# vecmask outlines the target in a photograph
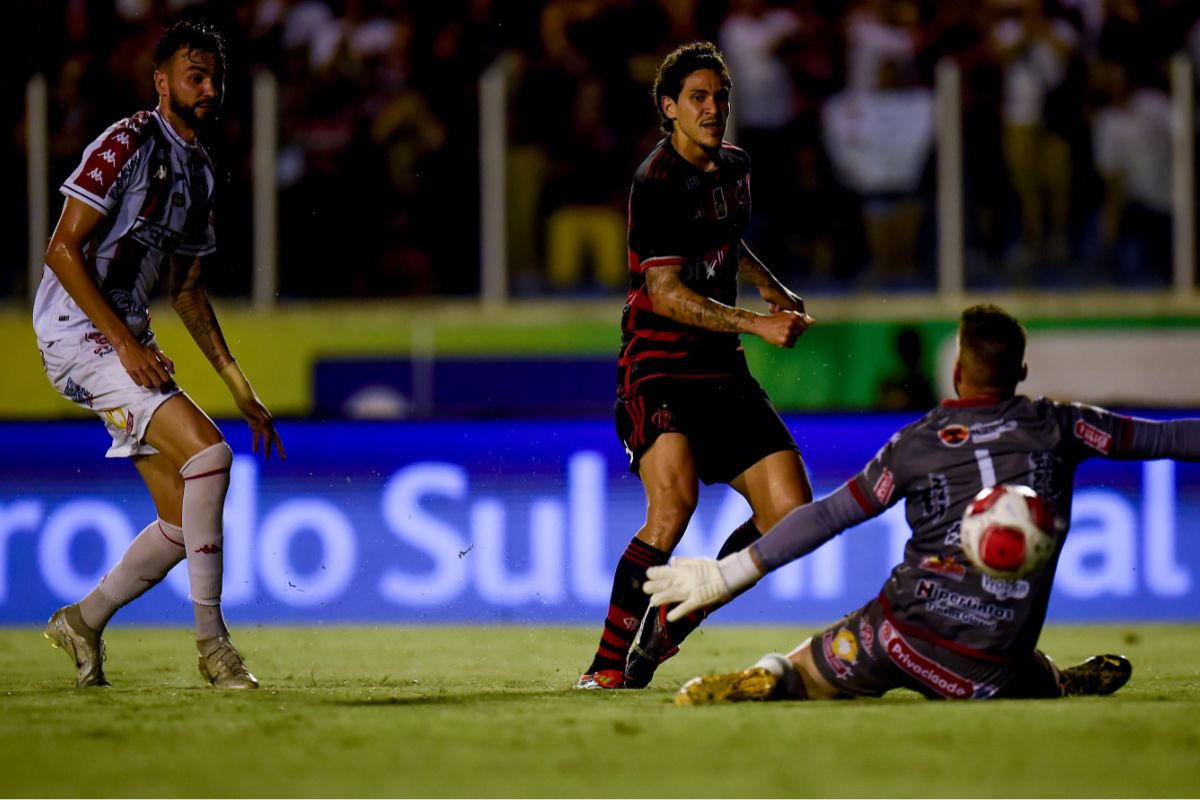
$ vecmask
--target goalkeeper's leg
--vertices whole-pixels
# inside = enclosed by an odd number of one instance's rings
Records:
[[[826,681],[816,669],[811,656],[811,638],[790,654],[768,653],[749,668],[740,672],[700,676],[685,683],[676,696],[675,703],[682,705],[698,705],[748,701],[830,699],[845,695]]]

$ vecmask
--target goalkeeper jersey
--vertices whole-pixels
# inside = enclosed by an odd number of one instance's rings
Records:
[[[877,515],[902,500],[912,534],[905,547],[903,561],[893,569],[879,596],[884,609],[899,629],[971,656],[1005,662],[1034,648],[1043,625],[1056,565],[1069,524],[1075,470],[1081,462],[1094,457],[1129,460],[1167,457],[1200,461],[1200,419],[1159,422],[1117,415],[1098,407],[1019,397],[948,401],[892,436],[865,468],[830,496],[795,510],[753,546],[759,562],[771,570],[805,554],[845,529]],[[1059,528],[1055,551],[1047,565],[1022,579],[1010,581],[984,576],[968,562],[960,547],[960,520],[967,505],[981,489],[1007,483],[1029,486],[1053,507]]]

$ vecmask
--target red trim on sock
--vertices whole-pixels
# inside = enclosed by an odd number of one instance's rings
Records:
[[[159,521],[156,523],[163,537],[173,544],[179,547],[184,547],[184,543],[173,539],[168,535],[162,525],[161,521]]]
[[[230,468],[224,468],[201,473],[196,475],[186,476],[183,477],[184,481],[198,479],[220,474],[227,474],[230,472]]]

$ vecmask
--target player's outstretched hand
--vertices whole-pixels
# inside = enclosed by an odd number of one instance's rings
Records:
[[[261,444],[264,456],[269,460],[273,447],[277,449],[281,459],[286,461],[286,454],[280,437],[274,425],[272,415],[259,398],[254,394],[250,394],[238,402],[239,409],[251,428],[253,437],[252,444],[252,452],[257,453]]]
[[[175,367],[172,360],[160,349],[153,349],[134,341],[114,348],[122,365],[130,377],[137,385],[147,388],[158,388],[171,382]]]
[[[813,318],[803,312],[798,312],[787,310],[777,310],[769,314],[758,317],[756,327],[754,332],[767,342],[778,347],[790,348],[794,346],[795,342],[814,322]]]
[[[675,621],[695,611],[728,599],[732,595],[723,577],[717,561],[708,558],[686,557],[674,557],[667,566],[652,567],[647,570],[647,580],[643,585],[643,591],[651,596],[651,606],[676,604],[667,614],[668,621]]]

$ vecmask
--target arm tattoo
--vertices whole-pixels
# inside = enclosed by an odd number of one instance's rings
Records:
[[[681,323],[706,330],[739,333],[748,330],[753,315],[746,310],[724,304],[700,294],[689,288],[680,280],[677,267],[658,267],[647,271],[647,283],[655,312]]]
[[[738,261],[738,279],[759,288],[764,287],[782,289],[782,285],[758,258],[743,244]]]
[[[738,265],[738,276],[740,280],[755,286],[771,285],[771,275],[757,259],[744,252],[739,256]]]
[[[181,279],[173,283],[171,301],[174,309],[201,351],[217,371],[233,360],[204,287],[199,259],[194,259]]]

